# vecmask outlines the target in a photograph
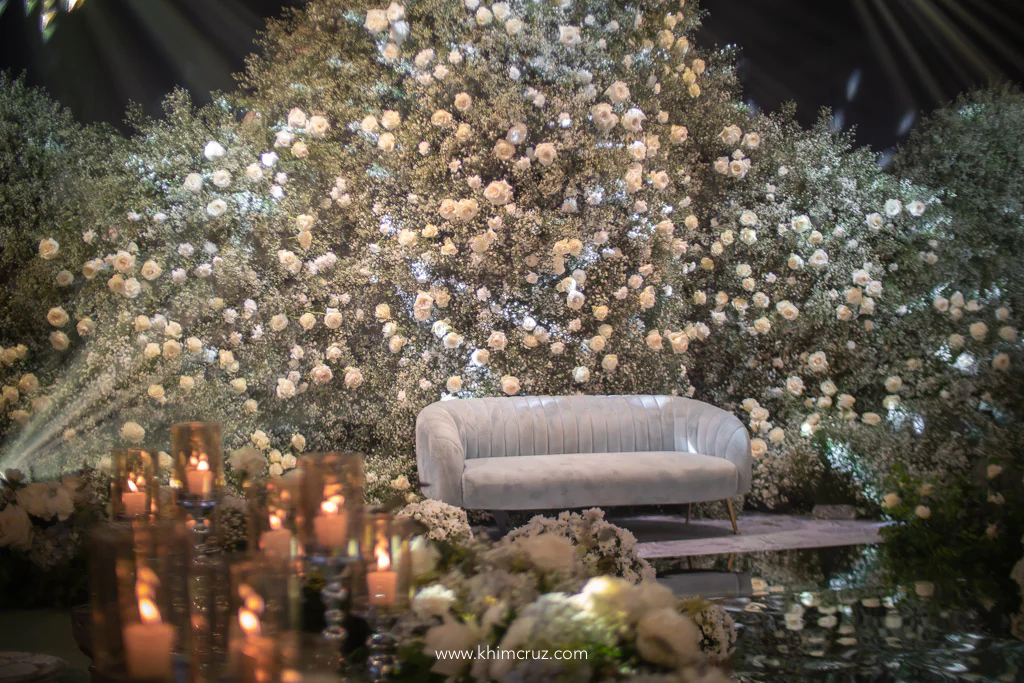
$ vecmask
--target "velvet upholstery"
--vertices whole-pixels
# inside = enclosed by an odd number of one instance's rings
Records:
[[[676,504],[728,498],[750,490],[751,455],[747,430],[734,415],[708,404],[684,397],[636,395],[632,396],[582,396],[482,398],[436,402],[423,409],[416,420],[416,449],[420,480],[426,495],[462,507],[506,510],[580,507],[593,505]]]

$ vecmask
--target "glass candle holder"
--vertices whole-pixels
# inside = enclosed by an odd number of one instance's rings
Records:
[[[219,502],[222,488],[224,484],[223,455],[221,441],[221,429],[219,424],[192,422],[171,425],[171,454],[175,464],[168,484],[176,491],[178,504],[187,508],[212,508]]]
[[[360,546],[363,560],[361,564],[362,580],[354,583],[357,592],[354,597],[361,610],[367,612],[371,611],[383,614],[400,612],[409,608],[412,579],[410,546],[414,528],[408,519],[396,519],[388,512],[373,512],[366,515]]]
[[[376,682],[390,680],[399,670],[399,661],[396,654],[397,642],[390,630],[398,614],[408,609],[412,587],[411,555],[410,550],[413,528],[408,519],[397,520],[388,512],[374,512],[366,515],[361,542],[361,573],[353,579],[354,603],[370,625],[371,633],[366,642],[368,652],[366,666],[370,680]]]
[[[229,612],[232,618],[229,626],[227,674],[242,683],[270,683],[281,680],[282,654],[286,643],[294,639],[298,611],[294,608],[298,596],[293,590],[286,564],[277,559],[252,558],[231,565],[231,598]]]
[[[126,448],[112,450],[112,471],[110,489],[110,496],[112,507],[112,518],[117,519],[154,519],[158,517],[160,508],[159,468],[157,451],[143,448]]]
[[[115,522],[98,527],[92,535],[91,570],[91,600],[97,651],[96,669],[113,677],[137,681],[171,681],[175,679],[176,669],[189,645],[190,625],[188,609],[188,572],[190,549],[188,536],[180,522],[167,521],[150,524]]]
[[[308,555],[337,558],[343,561],[356,561],[359,557],[359,531],[362,523],[363,505],[363,455],[351,452],[310,453],[302,458],[299,506],[297,523],[300,537]]]
[[[302,554],[302,546],[299,541],[297,512],[300,480],[280,478],[264,482],[262,486],[252,488],[249,501],[251,526],[249,547],[261,553],[266,557],[289,560]]]

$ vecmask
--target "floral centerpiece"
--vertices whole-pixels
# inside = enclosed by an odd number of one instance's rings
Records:
[[[594,550],[577,544],[562,533],[535,531],[545,523],[537,517],[531,531],[508,536],[497,542],[474,541],[445,558],[425,540],[417,545],[414,567],[421,585],[412,601],[412,610],[399,619],[395,629],[407,668],[428,670],[455,680],[488,680],[511,681],[548,680],[596,681],[625,679],[641,673],[670,675],[672,680],[728,680],[713,664],[727,660],[736,641],[733,622],[723,609],[700,600],[681,600],[651,578],[638,583],[619,577],[600,575],[595,562],[586,559]],[[630,566],[629,554],[620,548],[618,565]],[[590,510],[591,521],[600,522],[602,516]],[[547,520],[556,529],[559,521]],[[604,528],[614,534],[612,524]]]
[[[84,553],[87,528],[96,520],[104,516],[102,484],[95,471],[86,469],[75,475],[66,475],[59,480],[27,482],[24,473],[8,468],[0,479],[0,606],[66,605],[83,601],[86,595],[85,576],[86,559]]]

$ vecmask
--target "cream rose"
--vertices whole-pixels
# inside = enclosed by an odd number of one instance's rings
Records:
[[[493,181],[488,185],[484,191],[484,196],[492,205],[497,206],[505,205],[512,201],[513,197],[513,191],[511,185],[504,180]]]
[[[120,435],[123,440],[133,444],[141,444],[145,438],[146,434],[145,429],[140,425],[132,420],[124,424],[120,431]]]
[[[551,165],[558,158],[557,150],[553,143],[546,142],[538,144],[534,150],[534,155],[537,161],[542,165],[546,167]]]
[[[40,257],[45,260],[51,260],[55,258],[59,251],[60,247],[58,242],[50,238],[47,238],[40,241],[38,247],[38,253]]]
[[[506,375],[501,378],[500,383],[502,391],[507,395],[517,395],[521,389],[521,385],[519,379],[514,376]]]
[[[62,307],[54,307],[49,310],[47,314],[47,320],[52,327],[64,327],[69,321],[69,317]]]

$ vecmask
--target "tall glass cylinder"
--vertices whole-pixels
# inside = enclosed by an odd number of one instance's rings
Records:
[[[159,463],[157,451],[143,448],[128,448],[112,450],[112,471],[110,491],[110,498],[112,506],[112,518],[117,519],[154,519],[159,517],[160,506],[159,483]]]
[[[310,453],[301,459],[302,474],[300,488],[300,502],[297,521],[300,536],[307,554],[353,561],[359,558],[359,537],[363,512],[363,455],[351,452]]]
[[[283,654],[290,649],[288,645],[297,638],[299,593],[292,588],[298,587],[290,579],[287,565],[278,559],[266,559],[257,557],[233,564],[231,568],[231,599],[227,674],[244,683],[270,683],[280,681],[284,663]]]
[[[382,613],[397,613],[409,608],[412,587],[412,569],[410,547],[413,529],[409,519],[396,519],[388,512],[373,512],[366,515],[361,537],[361,580],[354,582],[354,598],[361,610]]]
[[[92,536],[91,571],[92,610],[96,643],[96,667],[105,677],[124,678],[134,681],[173,681],[181,663],[189,658],[192,641],[188,603],[188,583],[190,548],[188,534],[180,522],[164,521],[150,524],[140,522],[107,524],[97,528]]]
[[[212,508],[219,502],[224,483],[223,457],[220,425],[212,423],[190,422],[171,425],[171,454],[175,465],[168,484],[175,490],[178,504],[186,508]]]
[[[261,487],[257,486],[251,487],[249,502],[251,526],[249,548],[262,553],[264,557],[288,560],[302,555],[303,551],[298,532],[298,505],[300,478],[279,478],[266,481]]]

